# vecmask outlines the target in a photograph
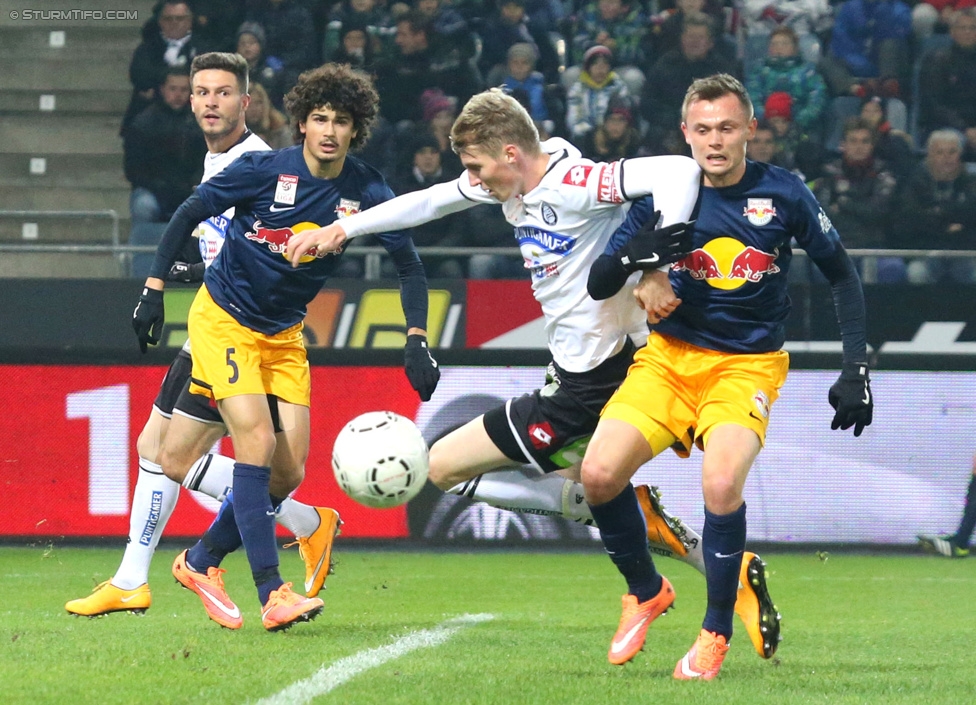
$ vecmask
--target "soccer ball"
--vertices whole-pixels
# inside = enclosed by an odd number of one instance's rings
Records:
[[[388,411],[364,413],[347,423],[337,437],[334,445],[332,462],[334,474],[339,485],[347,495],[361,504],[375,508],[386,508],[402,505],[417,495],[425,483],[428,475],[428,447],[419,429],[410,419]]]

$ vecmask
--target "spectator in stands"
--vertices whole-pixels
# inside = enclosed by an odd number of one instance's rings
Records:
[[[815,183],[815,195],[839,232],[846,248],[885,248],[891,246],[889,235],[892,211],[896,198],[897,182],[894,174],[885,162],[875,156],[874,150],[877,134],[869,122],[859,117],[852,117],[845,124],[840,147],[841,157],[825,165],[823,174]],[[864,280],[891,283],[904,282],[905,266],[900,258],[855,258]]]
[[[641,146],[641,136],[635,124],[636,112],[631,98],[627,96],[614,96],[608,104],[606,114],[601,125],[587,134],[579,148],[585,157],[598,161],[612,162],[620,159],[637,157]]]
[[[536,125],[541,125],[546,134],[552,134],[554,126],[546,102],[546,91],[545,80],[542,74],[534,69],[537,57],[535,44],[518,43],[509,47],[507,58],[507,71],[500,83],[512,96],[518,91],[524,91],[526,98],[526,108]]]
[[[790,26],[780,26],[773,30],[769,38],[768,55],[761,67],[747,77],[747,86],[758,119],[763,119],[765,102],[772,93],[785,92],[792,98],[791,108],[794,121],[802,132],[810,132],[815,128],[819,129],[821,119],[827,106],[828,97],[825,83],[814,65],[803,60],[799,53],[797,34]]]
[[[619,68],[617,72],[628,85],[629,91],[634,95],[640,95],[645,78],[644,72],[638,67],[641,62],[641,48],[647,28],[647,22],[640,3],[635,0],[591,0],[578,15],[573,39],[571,56],[574,64],[581,64],[587,51],[593,46],[604,46],[610,49]],[[564,85],[570,85],[576,78],[571,72],[564,80]]]
[[[665,10],[651,18],[648,31],[644,37],[642,53],[642,66],[650,66],[662,55],[680,49],[680,41],[686,17],[690,14],[703,13],[713,20],[713,26],[719,30],[725,26],[725,16],[722,4],[719,0],[677,0],[675,8]],[[727,42],[723,40],[716,43],[716,49],[730,58],[735,56],[735,42],[729,37]],[[717,36],[725,36],[721,31],[716,31]]]
[[[428,132],[423,132],[409,141],[409,152],[411,156],[408,168],[402,171],[393,181],[391,186],[397,195],[422,190],[435,184],[455,180],[459,172],[445,170],[441,162],[441,148],[437,138]],[[410,230],[414,244],[421,247],[442,246],[459,246],[464,244],[465,233],[473,225],[468,221],[467,212],[450,214],[444,218],[421,225]],[[461,278],[465,277],[466,259],[451,257],[424,255],[423,259],[428,276],[438,278]],[[390,276],[395,277],[395,270],[390,262]]]
[[[237,36],[237,29],[244,19],[244,4],[237,0],[193,0],[192,7],[194,18],[193,34],[195,43],[204,51],[233,51]]]
[[[717,73],[726,72],[741,78],[741,72],[737,66],[730,66],[728,60],[714,51],[714,38],[715,28],[711,19],[704,14],[699,13],[686,16],[681,38],[681,45],[679,50],[669,52],[658,59],[649,71],[640,102],[641,113],[648,125],[647,142],[652,154],[686,154],[686,146],[680,128],[680,112],[687,88],[693,80]]]
[[[273,149],[280,149],[294,144],[293,133],[287,117],[273,106],[265,89],[260,83],[254,83],[249,86],[250,101],[246,109],[246,123],[248,128],[260,137]]]
[[[821,69],[831,90],[834,95],[854,95],[879,94],[885,97],[899,97],[905,81],[911,31],[911,12],[907,4],[899,0],[846,0],[840,8],[834,21],[829,54],[821,63]]]
[[[533,24],[526,13],[525,0],[502,0],[494,14],[485,19],[480,31],[483,41],[481,56],[478,64],[489,85],[493,86],[498,85],[498,76],[506,70],[508,49],[513,45],[519,43],[528,43],[534,45],[537,53],[537,68],[545,76],[547,81],[557,81],[559,69],[559,59],[546,31]]]
[[[431,30],[432,48],[440,62],[452,61],[458,63],[465,62],[473,58],[476,51],[475,36],[467,22],[458,11],[448,4],[443,3],[439,0],[415,0],[416,11],[427,18]]]
[[[327,61],[348,64],[353,67],[370,73],[374,72],[376,61],[376,48],[380,42],[371,35],[368,27],[356,21],[349,20],[343,23],[342,27],[339,32],[339,45],[333,53],[327,56]]]
[[[319,48],[316,40],[312,14],[299,0],[254,0],[247,13],[247,20],[258,24],[264,29],[267,41],[263,48],[266,56],[276,58],[281,64],[281,83],[285,92],[295,85],[300,74],[317,63]]]
[[[806,61],[815,62],[820,58],[818,34],[830,28],[832,13],[831,4],[826,0],[745,0],[742,13],[742,23],[746,38],[744,49],[746,72],[752,71],[755,66],[761,63],[765,55],[772,32],[778,28],[785,27],[792,29],[796,35],[796,43],[800,54]]]
[[[184,66],[169,69],[159,88],[159,98],[133,120],[126,132],[124,140],[124,173],[132,188],[130,199],[130,216],[131,220],[130,245],[157,245],[167,223],[177,207],[190,195],[202,176],[203,160],[207,150],[206,144],[189,106],[190,88],[189,68]],[[133,256],[133,277],[146,278],[154,255],[147,253]]]
[[[427,89],[421,96],[424,127],[438,142],[441,155],[441,166],[449,174],[460,174],[464,169],[459,157],[453,151],[450,139],[450,132],[457,114],[458,106],[456,99],[445,95],[441,89]]]
[[[322,54],[325,59],[339,61],[337,52],[343,52],[343,38],[348,30],[353,27],[358,31],[362,31],[368,39],[361,49],[345,47],[346,54],[360,59],[364,62],[367,54],[379,58],[394,47],[395,23],[389,10],[375,0],[345,0],[335,5],[330,12],[323,42]]]
[[[947,250],[976,249],[976,178],[966,173],[961,160],[964,138],[958,131],[948,128],[932,131],[927,140],[925,161],[917,167],[907,187],[901,191],[893,229],[896,247]],[[912,260],[908,266],[908,279],[914,283],[934,283],[946,280],[968,283],[973,282],[976,269],[970,259],[937,258]]]
[[[936,33],[945,33],[951,25],[954,15],[960,10],[967,8],[976,7],[976,0],[929,0],[925,2],[920,2],[912,7],[913,32],[917,40],[924,40]]]
[[[130,79],[133,86],[133,92],[122,122],[121,133],[123,138],[131,121],[153,102],[157,88],[162,84],[169,69],[175,67],[187,67],[198,52],[198,47],[192,36],[193,16],[189,4],[181,0],[167,0],[159,6],[158,14],[154,15],[142,28],[142,41],[135,50],[130,66]]]
[[[915,159],[913,153],[913,142],[910,136],[901,130],[893,130],[886,117],[885,101],[877,96],[863,98],[861,108],[860,117],[868,122],[876,134],[874,153],[888,164],[894,173],[899,183],[904,183],[909,176],[915,165]]]
[[[257,22],[245,22],[240,25],[237,32],[236,52],[247,60],[249,69],[249,83],[252,87],[258,84],[263,86],[273,105],[279,109],[283,108],[283,97],[285,92],[282,73],[284,66],[278,58],[265,56],[266,35],[263,29]]]
[[[410,128],[403,121],[414,123],[422,119],[421,93],[428,88],[440,88],[447,94],[455,97],[459,102],[463,102],[480,89],[480,78],[466,62],[460,65],[446,66],[435,61],[430,44],[428,18],[415,11],[410,11],[396,21],[396,53],[377,68],[376,88],[381,98],[381,113],[398,131]]]
[[[919,126],[922,134],[944,127],[950,127],[964,133],[966,143],[964,159],[976,162],[976,8],[971,7],[956,12],[951,20],[950,33],[952,43],[950,47],[933,52],[924,59],[921,67],[919,91]]]
[[[601,125],[606,114],[608,105],[613,97],[629,95],[628,87],[613,69],[613,54],[609,48],[601,45],[596,45],[589,48],[583,58],[582,69],[576,82],[568,90],[566,121],[571,141],[582,142],[589,133]]]
[[[763,107],[765,121],[773,131],[776,147],[776,164],[801,176],[805,181],[817,178],[822,168],[824,159],[823,150],[819,142],[799,128],[792,116],[792,97],[786,92],[775,92],[768,97]]]

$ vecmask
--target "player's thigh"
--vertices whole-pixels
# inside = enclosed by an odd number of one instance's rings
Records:
[[[594,403],[587,404],[554,381],[542,389],[510,400],[485,414],[484,428],[491,441],[512,464],[530,464],[538,470],[546,473],[579,465],[599,418],[599,410],[612,393],[612,388]]]
[[[226,312],[215,304],[204,286],[198,292],[188,314],[188,327],[192,348],[192,375],[191,392],[206,394],[219,401],[230,396],[253,394],[265,394],[262,369],[262,352],[259,341],[260,334],[241,325]]]
[[[434,443],[430,450],[429,460],[430,464],[429,477],[434,484],[445,490],[480,474],[505,467],[511,467],[520,464],[506,456],[490,438],[485,427],[484,416],[479,416],[444,436]]]
[[[185,389],[189,379],[192,365],[190,355],[185,351],[181,350],[169,367],[160,386],[149,417],[138,438],[136,444],[139,457],[154,463],[159,463],[158,455],[168,427],[169,421],[181,393]]]
[[[271,464],[271,477],[270,490],[273,495],[284,497],[300,485],[304,477],[304,471],[309,451],[310,433],[310,416],[308,407],[285,402],[279,399],[277,406],[280,431],[276,435],[276,445]]]
[[[626,378],[601,412],[601,424],[606,427],[601,435],[609,436],[609,442],[604,442],[599,453],[590,457],[591,464],[601,457],[612,452],[612,436],[622,432],[617,424],[603,424],[611,419],[637,428],[652,451],[652,457],[678,442],[675,450],[685,458],[689,454],[693,440],[697,396],[695,388],[689,381],[697,371],[693,361],[686,358],[684,344],[658,334],[651,334],[646,346],[637,351]]]
[[[701,385],[696,413],[696,434],[702,447],[706,447],[713,428],[722,424],[734,424],[752,430],[759,439],[760,445],[764,443],[772,407],[779,395],[779,391],[786,379],[789,363],[789,356],[784,350],[771,353],[748,355],[724,355],[717,353],[702,352],[700,363],[705,372],[702,376],[705,381]]]
[[[652,448],[643,431],[630,423],[614,418],[602,418],[591,439],[581,466],[581,478],[588,501],[592,504],[602,504],[616,497],[627,485],[638,468],[664,448]],[[658,426],[659,434],[673,442],[674,438],[663,426]]]
[[[170,421],[169,428],[161,449],[160,458],[162,468],[167,477],[177,482],[182,482],[191,467],[200,457],[209,452],[213,446],[225,433],[224,424],[204,421],[182,414],[177,406]]]
[[[231,436],[237,461],[253,465],[270,466],[275,449],[276,443],[274,426],[266,393],[237,395],[218,400],[218,409]]]

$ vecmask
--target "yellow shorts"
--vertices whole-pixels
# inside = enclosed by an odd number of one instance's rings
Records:
[[[778,392],[785,381],[790,358],[785,351],[757,354],[730,354],[700,348],[661,334],[651,333],[646,346],[638,350],[625,380],[602,410],[601,417],[621,420],[639,429],[650,443],[662,425],[678,440],[674,447],[679,456],[688,457],[693,442],[702,448],[710,430],[717,425],[732,423],[752,429],[764,443],[770,408],[778,397]]]
[[[197,394],[207,395],[216,400],[247,394],[273,395],[284,401],[303,406],[310,406],[310,372],[302,334],[303,323],[299,323],[275,335],[266,335],[243,326],[214,302],[205,285],[201,286],[189,310],[187,326],[191,343],[192,368],[190,391]]]

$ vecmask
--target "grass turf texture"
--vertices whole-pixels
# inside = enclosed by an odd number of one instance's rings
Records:
[[[686,565],[659,558],[658,565],[677,588],[676,608],[653,625],[644,651],[623,668],[609,665],[605,654],[619,618],[619,599],[624,583],[602,554],[346,552],[339,544],[337,569],[323,594],[327,609],[317,620],[279,635],[261,629],[259,607],[243,554],[225,560],[227,589],[244,613],[244,629],[230,633],[207,619],[196,595],[179,587],[168,574],[174,549],[160,550],[150,577],[154,603],[145,616],[114,614],[93,620],[66,614],[63,602],[83,596],[117,567],[121,550],[78,548],[0,548],[0,568],[4,597],[0,611],[0,699],[4,703],[246,703],[272,695],[338,660],[463,614],[492,613],[495,619],[463,628],[442,645],[417,650],[354,677],[314,702],[367,703],[749,703],[973,703],[976,681],[972,668],[976,561],[951,561],[934,557],[794,554],[768,554],[770,590],[784,616],[784,642],[772,661],[759,660],[738,620],[731,650],[719,678],[709,683],[672,681],[670,672],[698,635],[705,602],[704,579]],[[283,552],[282,572],[300,587],[303,573],[297,554]]]

